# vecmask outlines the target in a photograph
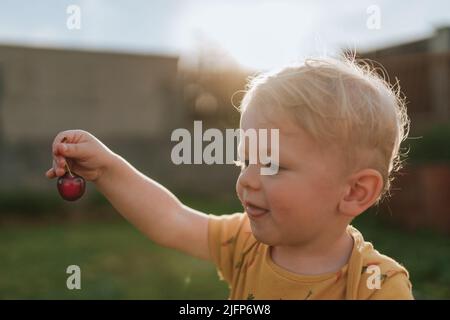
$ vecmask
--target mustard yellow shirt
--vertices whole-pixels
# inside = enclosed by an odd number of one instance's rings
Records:
[[[365,242],[360,232],[350,225],[348,231],[354,239],[354,246],[348,263],[339,272],[317,275],[301,275],[287,270],[279,266],[272,260],[269,246],[256,240],[252,234],[248,216],[244,213],[235,213],[221,216],[209,215],[208,230],[208,237],[210,254],[218,270],[219,277],[227,282],[230,288],[229,299],[413,299],[412,287],[407,270],[391,258],[381,254],[373,248],[371,243]]]

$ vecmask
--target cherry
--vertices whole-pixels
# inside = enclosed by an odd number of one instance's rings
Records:
[[[82,197],[85,191],[85,180],[81,176],[74,174],[69,171],[62,176],[58,178],[57,183],[58,191],[62,198],[68,201],[73,201],[77,200]]]
[[[76,174],[72,173],[66,161],[66,167],[68,172],[67,172],[62,176],[58,178],[57,182],[57,186],[59,193],[63,199],[69,201],[73,201],[77,200],[82,197],[84,193],[86,188],[86,184],[84,178]],[[66,142],[66,138],[63,138],[62,142]]]

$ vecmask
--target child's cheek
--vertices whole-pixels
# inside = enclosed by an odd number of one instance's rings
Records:
[[[293,210],[295,206],[296,199],[295,194],[295,190],[291,190],[284,185],[280,184],[273,184],[267,191],[267,199],[272,211],[277,215],[281,217],[287,217]]]

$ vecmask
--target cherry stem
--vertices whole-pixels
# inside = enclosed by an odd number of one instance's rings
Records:
[[[71,177],[75,177],[74,176],[71,171],[66,161],[66,167]]]
[[[71,171],[67,162],[67,161],[66,159],[65,165],[71,177],[75,177],[74,176]],[[61,142],[64,143],[66,141],[66,137],[64,137]]]

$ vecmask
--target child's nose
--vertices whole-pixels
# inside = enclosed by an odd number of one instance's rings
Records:
[[[249,166],[242,171],[238,179],[239,184],[244,188],[258,189],[261,187],[260,178],[260,172],[259,166],[251,164]]]

